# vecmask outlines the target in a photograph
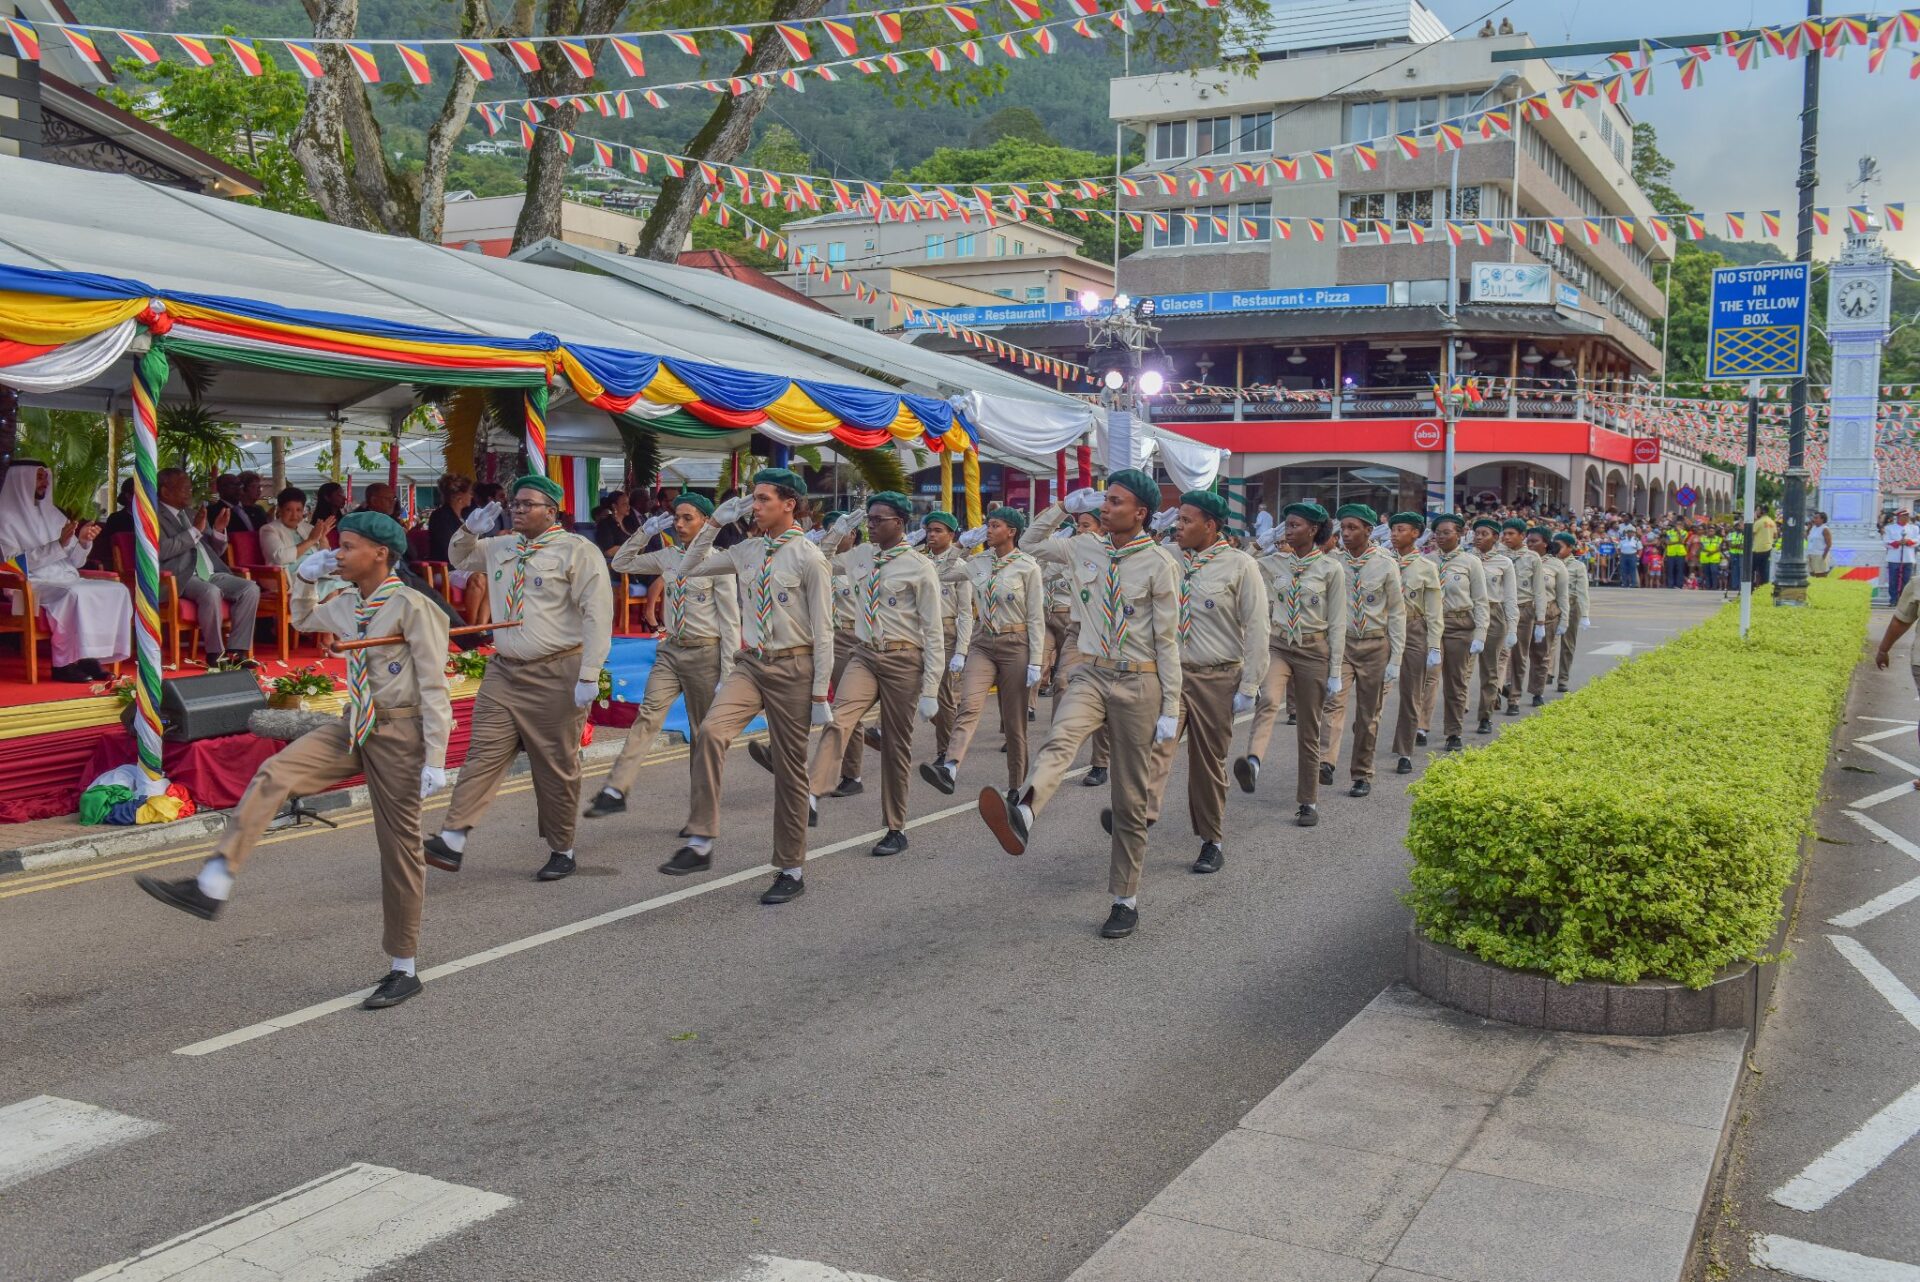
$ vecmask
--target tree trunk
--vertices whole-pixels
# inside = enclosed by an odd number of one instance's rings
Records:
[[[755,52],[744,57],[734,74],[743,79],[764,73],[769,79],[766,87],[757,87],[740,96],[722,95],[706,123],[686,146],[685,155],[714,164],[730,163],[746,151],[752,140],[752,125],[773,92],[773,78],[790,63],[789,51],[769,25],[756,26]],[[668,178],[661,184],[661,194],[641,233],[634,255],[673,263],[683,246],[708,186],[692,168],[684,178]],[[766,22],[784,22],[817,16],[825,10],[825,0],[777,0]]]
[[[419,194],[416,185],[391,171],[380,128],[364,88],[340,45],[319,45],[318,50],[327,74],[309,83],[306,107],[289,143],[314,198],[329,222],[395,235],[414,235],[419,223]],[[318,39],[351,39],[357,26],[358,0],[303,0]]]
[[[478,83],[463,61],[456,61],[454,76],[436,119],[426,135],[426,150],[420,182],[418,223],[414,233],[420,240],[436,244],[442,241],[446,189],[452,153],[467,122]],[[492,24],[486,0],[462,0],[460,26],[462,36],[477,39],[521,34],[530,29],[535,0],[517,0],[511,21],[499,29]]]
[[[565,154],[557,128],[540,128],[528,159],[525,196],[512,243],[514,252],[548,237],[559,238],[561,202],[569,157]],[[569,35],[614,29],[626,7],[628,0],[591,0],[577,8],[572,0],[549,0],[543,35]],[[542,70],[528,77],[528,94],[534,97],[567,97],[585,92],[586,84],[554,45],[542,44]],[[562,108],[554,121],[571,121],[571,108]],[[588,48],[597,56],[603,42],[591,42]]]

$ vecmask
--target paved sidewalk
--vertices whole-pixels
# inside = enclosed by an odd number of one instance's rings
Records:
[[[1543,1032],[1472,1018],[1395,985],[1387,989],[1108,1241],[1069,1282],[1159,1282],[1201,1277],[1211,1282],[1665,1282],[1681,1277],[1740,1070],[1746,1035],[1741,1031],[1646,1039]]]

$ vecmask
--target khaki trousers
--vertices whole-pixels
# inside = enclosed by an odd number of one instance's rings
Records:
[[[686,830],[690,835],[717,838],[725,759],[733,741],[757,715],[766,713],[775,787],[773,827],[773,863],[780,868],[798,867],[805,862],[808,828],[807,742],[810,725],[814,656],[810,647],[768,657],[744,650],[695,733],[691,762],[691,798]]]
[[[1371,779],[1379,726],[1386,691],[1385,672],[1391,649],[1391,639],[1384,634],[1362,638],[1348,637],[1341,667],[1342,690],[1329,700],[1323,731],[1322,760],[1338,764],[1350,705],[1355,708],[1354,740],[1350,774],[1354,780]]]
[[[676,697],[684,695],[689,724],[689,741],[712,705],[719,676],[720,654],[718,645],[683,647],[670,642],[659,644],[645,689],[642,705],[604,786],[626,795],[635,786],[645,759]]]
[[[964,672],[960,676],[962,689],[960,709],[945,760],[961,765],[979,726],[989,689],[997,686],[1000,717],[1005,740],[1009,788],[1017,788],[1025,777],[1029,761],[1026,672],[1029,639],[1022,632],[993,635],[976,630]]]
[[[1409,609],[1406,622],[1406,644],[1397,693],[1397,715],[1391,750],[1396,757],[1411,757],[1415,746],[1416,731],[1424,727],[1430,685],[1434,679],[1434,670],[1426,665],[1428,653],[1426,624],[1422,614]]]
[[[1582,612],[1577,602],[1570,603],[1566,632],[1558,638],[1558,653],[1555,674],[1556,684],[1566,684],[1575,658],[1576,640],[1582,623]]]
[[[1539,642],[1531,641],[1531,632],[1521,639],[1520,644],[1530,646],[1527,688],[1530,694],[1541,695],[1552,677],[1552,667],[1556,647],[1561,638],[1554,635],[1561,619],[1557,607],[1548,610],[1544,617],[1545,634]]]
[[[1299,804],[1316,804],[1317,798],[1321,727],[1326,701],[1326,685],[1330,664],[1329,644],[1324,633],[1303,636],[1300,646],[1288,645],[1277,632],[1271,639],[1271,662],[1253,715],[1248,755],[1265,759],[1286,686],[1292,682],[1291,708],[1295,715],[1298,752],[1296,796]]]
[[[1444,617],[1442,655],[1438,681],[1428,684],[1426,711],[1429,727],[1434,724],[1435,703],[1444,696],[1442,729],[1448,737],[1462,735],[1467,706],[1469,679],[1477,658],[1471,652],[1473,623],[1471,611],[1450,611]]]
[[[835,632],[835,655],[831,680],[836,690],[854,654],[862,645],[853,632]],[[847,739],[841,762],[841,777],[857,779],[861,777],[864,760],[865,742],[863,734],[854,734]]]
[[[1509,655],[1505,688],[1508,699],[1517,701],[1526,686],[1531,657],[1533,653],[1532,633],[1535,622],[1533,607],[1521,604],[1517,624],[1514,630],[1517,640]]]
[[[587,710],[574,704],[574,689],[579,676],[579,648],[521,663],[497,654],[491,658],[475,700],[468,752],[443,823],[449,830],[468,831],[483,817],[516,754],[524,748],[528,757],[541,835],[554,853],[573,850],[581,777],[580,746]]]
[[[819,796],[831,790],[837,781],[846,738],[861,736],[860,722],[877,703],[880,711],[882,772],[881,793],[883,823],[888,830],[903,830],[907,820],[907,796],[912,770],[914,723],[922,683],[923,653],[919,646],[883,651],[863,645],[855,652],[836,687],[832,723],[826,727],[814,751],[808,790]]]
[[[1203,841],[1224,842],[1223,821],[1228,785],[1227,761],[1233,733],[1233,696],[1238,691],[1243,664],[1234,662],[1213,667],[1199,668],[1183,667],[1179,727],[1174,740],[1152,744],[1147,822],[1158,820],[1173,766],[1180,732],[1185,732],[1188,749],[1188,802],[1193,833]]]
[[[1059,670],[1072,638],[1074,627],[1070,610],[1054,609],[1047,612],[1045,616],[1046,640],[1043,649],[1043,683],[1053,684],[1060,674]],[[1058,693],[1056,689],[1055,702],[1057,707]]]
[[[1109,797],[1114,821],[1110,855],[1109,893],[1119,897],[1136,895],[1147,842],[1146,822],[1150,800],[1150,762],[1153,729],[1161,708],[1161,688],[1157,672],[1117,672],[1088,662],[1075,667],[1026,786],[1026,800],[1037,817],[1057,791],[1082,742],[1100,728],[1111,728],[1113,746]]]
[[[290,796],[309,796],[364,773],[372,806],[375,838],[380,857],[384,924],[382,947],[391,958],[416,957],[424,897],[425,869],[422,852],[420,778],[426,757],[417,709],[379,710],[373,732],[357,752],[351,748],[344,718],[303,735],[261,765],[229,819],[212,853],[225,858],[231,871],[238,875],[258,840]]]
[[[1488,719],[1497,711],[1507,667],[1513,647],[1505,646],[1504,641],[1509,629],[1504,609],[1490,610],[1486,644],[1478,658],[1479,690],[1476,715],[1481,719]]]
[[[945,760],[951,740],[961,700],[962,675],[943,668],[941,680],[937,689],[938,710],[932,724],[935,737],[935,759]],[[956,643],[956,631],[950,627],[944,631],[944,655],[951,661]]]
[[[1053,715],[1055,719],[1059,717],[1066,687],[1070,682],[1073,671],[1088,661],[1089,656],[1082,652],[1077,645],[1078,629],[1076,624],[1068,632],[1065,647],[1056,661],[1053,679]],[[1110,736],[1104,724],[1092,734],[1090,766],[1098,770],[1110,767]]]

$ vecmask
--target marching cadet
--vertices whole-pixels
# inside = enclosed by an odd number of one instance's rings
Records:
[[[905,540],[912,502],[903,494],[882,491],[869,497],[863,514],[871,540],[832,558],[854,585],[857,609],[855,650],[835,687],[834,714],[814,751],[811,786],[816,796],[832,784],[847,738],[858,735],[860,719],[878,703],[881,718],[882,810],[885,834],[869,853],[880,858],[903,852],[910,844],[905,834],[915,709],[929,723],[938,715],[938,691],[947,665],[942,643],[941,587],[937,568]],[[836,543],[835,531],[863,519],[856,514],[829,528],[826,543]]]
[[[1271,613],[1270,661],[1253,716],[1247,754],[1234,762],[1234,776],[1243,792],[1253,793],[1285,689],[1293,684],[1289,707],[1295,717],[1298,750],[1296,823],[1304,828],[1317,825],[1321,718],[1327,697],[1341,691],[1348,616],[1346,579],[1342,565],[1322,549],[1332,523],[1323,507],[1315,503],[1296,503],[1285,506],[1281,543],[1256,560],[1266,581]]]
[[[1540,619],[1539,600],[1541,557],[1527,545],[1527,522],[1520,518],[1510,518],[1502,524],[1501,542],[1515,569],[1516,598],[1519,612],[1517,622],[1508,629],[1517,636],[1517,643],[1510,651],[1505,684],[1507,701],[1506,716],[1519,716],[1519,697],[1526,684],[1534,643],[1544,639],[1544,624]]]
[[[1552,535],[1553,550],[1569,576],[1569,610],[1560,632],[1557,674],[1557,692],[1566,692],[1575,653],[1578,631],[1591,627],[1590,576],[1586,563],[1574,555],[1577,543],[1576,536],[1562,530]]]
[[[1181,654],[1181,723],[1188,743],[1188,805],[1194,833],[1202,843],[1192,871],[1213,874],[1223,866],[1224,814],[1228,785],[1227,763],[1236,716],[1252,709],[1270,661],[1268,638],[1269,609],[1263,577],[1252,557],[1232,547],[1223,535],[1229,515],[1225,501],[1212,491],[1194,490],[1182,495],[1176,523],[1180,570],[1177,630]],[[1147,824],[1156,823],[1176,756],[1177,736],[1153,745]],[[1102,819],[1111,825],[1110,811]]]
[[[1484,564],[1478,556],[1461,546],[1466,520],[1454,512],[1435,517],[1433,528],[1436,549],[1432,557],[1440,575],[1443,613],[1442,661],[1438,689],[1428,688],[1429,711],[1437,694],[1444,694],[1444,751],[1460,751],[1473,658],[1483,652],[1489,620],[1489,609]]]
[[[1487,516],[1474,521],[1473,534],[1476,553],[1481,557],[1487,580],[1489,603],[1489,636],[1502,638],[1498,644],[1486,646],[1479,655],[1478,734],[1492,734],[1492,712],[1498,707],[1505,665],[1518,638],[1519,617],[1517,572],[1512,558],[1507,555],[1499,542],[1500,522]]]
[[[1551,550],[1552,531],[1546,527],[1534,527],[1527,532],[1527,547],[1540,561],[1536,589],[1537,602],[1532,647],[1528,657],[1528,688],[1531,695],[1531,707],[1544,705],[1544,691],[1551,678],[1556,645],[1566,631],[1570,604],[1571,574]]]
[[[836,687],[856,649],[855,621],[857,616],[855,589],[849,576],[834,569],[832,580],[834,655],[833,683]],[[862,776],[866,735],[856,734],[848,737],[842,759],[838,784],[825,795],[836,798],[858,795],[864,791]],[[820,546],[832,567],[836,554],[849,548],[858,534],[843,532],[840,537],[829,540],[828,532],[849,514],[842,510],[832,510],[823,515],[820,525],[808,533],[808,538]],[[756,740],[748,743],[748,757],[770,773],[773,769],[773,755],[766,743]],[[810,824],[817,824],[817,812],[810,810]]]
[[[918,769],[923,779],[945,795],[954,793],[957,773],[980,723],[989,688],[997,686],[1010,789],[1018,786],[1028,771],[1028,695],[1039,682],[1044,643],[1047,590],[1039,562],[1017,545],[1027,525],[1027,515],[1010,506],[991,510],[981,531],[990,554],[961,564],[979,579],[974,596],[980,613],[972,634],[972,647],[962,663],[960,709],[947,751]]]
[[[706,577],[690,579],[680,572],[685,549],[706,525],[715,505],[702,494],[684,493],[675,499],[670,512],[653,516],[612,556],[611,569],[617,573],[660,576],[664,583],[664,636],[657,647],[639,712],[605,784],[584,814],[591,819],[626,810],[626,795],[637,781],[642,764],[676,697],[684,696],[688,723],[688,743],[707,714],[718,687],[732,667],[741,640],[738,597],[732,582]],[[645,546],[671,524],[677,545],[646,554]]]
[[[425,839],[425,860],[438,869],[459,872],[471,829],[486,811],[517,752],[525,748],[531,772],[540,832],[550,851],[536,878],[547,882],[572,875],[581,778],[580,747],[587,709],[598,696],[600,674],[610,649],[612,597],[606,558],[592,541],[567,531],[560,523],[562,487],[545,476],[529,475],[515,481],[509,491],[513,533],[488,537],[498,516],[497,502],[471,513],[449,544],[453,568],[486,574],[493,621],[520,623],[495,632],[495,648],[473,705],[469,751],[439,833]]]
[[[939,707],[934,722],[936,760],[946,759],[961,699],[961,676],[971,645],[974,611],[973,584],[967,563],[972,549],[958,545],[959,523],[952,514],[935,510],[923,518],[921,528],[924,540],[920,550],[935,566],[940,582],[943,645],[948,662],[938,692]]]
[[[1078,592],[1072,573],[1037,555],[1039,539],[1056,535],[1038,535],[1037,524],[1021,537],[1020,547],[1041,562],[1044,573],[1051,570],[1057,575],[1057,588],[1069,603],[1068,623],[1058,644],[1052,666],[1053,715],[1057,718],[1066,686],[1073,670],[1088,657],[1078,646],[1079,624],[1071,609]],[[1098,787],[1109,783],[1110,737],[1106,726],[1102,725],[1091,737],[1090,768],[1081,781],[1083,787]],[[1060,532],[1059,537],[1066,539],[1085,536],[1102,537],[1101,516],[1097,508],[1091,511],[1072,514],[1068,532]],[[1057,617],[1050,604],[1049,627],[1051,636]]]
[[[774,879],[759,902],[782,905],[804,893],[803,866],[806,856],[809,807],[806,749],[810,726],[833,724],[829,692],[835,665],[831,571],[825,555],[795,524],[807,496],[803,481],[787,468],[765,468],[754,475],[752,494],[723,501],[687,549],[679,570],[690,577],[734,575],[740,583],[744,647],[694,736],[691,797],[685,842],[659,870],[670,875],[686,875],[711,868],[713,841],[718,836],[723,768],[732,741],[760,713],[766,715],[775,787],[773,826]],[[756,535],[721,551],[712,547],[718,530],[752,510]]]
[[[446,616],[435,604],[394,577],[393,568],[407,552],[406,532],[397,521],[381,513],[359,510],[339,520],[340,548],[313,552],[300,561],[292,581],[291,606],[296,629],[358,639],[396,637],[398,645],[353,649],[347,658],[348,696],[344,717],[303,735],[260,766],[198,876],[169,881],[139,875],[135,881],[152,897],[209,921],[219,914],[257,841],[291,795],[311,795],[360,774],[366,776],[381,867],[385,951],[391,968],[362,1004],[371,1010],[395,1005],[422,991],[415,964],[426,880],[421,854],[421,801],[446,785],[445,759],[452,720],[445,670],[449,638]],[[316,582],[329,574],[345,579],[346,587],[319,601]]]
[[[982,789],[978,805],[983,818],[1009,854],[1024,852],[1033,821],[1052,798],[1083,740],[1101,726],[1111,727],[1111,839],[1109,889],[1115,900],[1100,935],[1110,939],[1130,935],[1138,924],[1137,893],[1146,844],[1152,746],[1173,739],[1181,704],[1181,665],[1178,641],[1178,569],[1174,559],[1145,528],[1160,499],[1158,483],[1137,468],[1112,473],[1105,493],[1083,488],[1037,516],[1021,545],[1039,561],[1065,564],[1074,578],[1079,647],[1088,657],[1074,669],[1065,696],[1023,788],[1014,790]],[[1084,514],[1097,510],[1105,533],[1053,541],[1051,535],[1067,513]]]
[[[1425,742],[1425,731],[1418,728],[1427,717],[1430,704],[1429,686],[1437,679],[1443,656],[1443,607],[1439,571],[1432,560],[1419,551],[1418,544],[1427,527],[1426,517],[1418,512],[1395,513],[1388,521],[1392,552],[1400,573],[1403,602],[1406,613],[1405,631],[1408,641],[1417,645],[1424,640],[1425,660],[1400,673],[1398,711],[1392,748],[1396,760],[1396,773],[1405,775],[1412,772],[1411,751]]]
[[[1406,632],[1406,614],[1399,567],[1392,553],[1371,541],[1379,517],[1371,507],[1356,503],[1342,506],[1335,514],[1340,531],[1340,546],[1336,554],[1343,567],[1348,587],[1348,628],[1343,653],[1341,690],[1328,701],[1318,782],[1331,786],[1345,731],[1350,700],[1355,708],[1350,797],[1370,795],[1377,738],[1386,689],[1400,679]]]

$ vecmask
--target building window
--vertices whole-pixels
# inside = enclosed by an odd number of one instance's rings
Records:
[[[1183,247],[1187,242],[1187,226],[1180,210],[1168,210],[1161,213],[1166,221],[1166,227],[1163,231],[1157,224],[1152,224],[1152,246],[1157,248]]]
[[[1395,106],[1395,133],[1412,133],[1435,124],[1440,119],[1441,101],[1436,95],[1398,100]]]
[[[928,260],[944,258],[946,250],[946,243],[944,237],[937,233],[926,235],[925,240],[926,256]]]
[[[1231,238],[1231,207],[1226,205],[1196,206],[1191,212],[1198,218],[1198,225],[1193,229],[1192,242],[1197,245],[1226,244]],[[1215,219],[1220,220],[1220,225],[1216,226]]]
[[[876,327],[874,318],[863,316],[850,318],[853,324],[859,327],[869,330],[874,330]]]
[[[867,239],[864,243],[864,251],[869,252],[875,251],[876,246],[876,241],[872,239]]]
[[[1342,141],[1349,143],[1367,141],[1373,139],[1387,137],[1391,131],[1390,127],[1392,103],[1387,101],[1369,103],[1349,103],[1345,109],[1345,126]]]
[[[1011,300],[1014,296],[1012,288],[1000,288],[993,291],[994,294],[1000,297]]]
[[[1233,134],[1231,117],[1221,116],[1195,120],[1195,157],[1203,157],[1232,149]]]
[[[798,247],[803,265],[811,263],[818,260],[818,246],[809,244]]]
[[[1005,236],[996,235],[994,238],[994,256],[1005,256],[1007,252],[1007,241]]]
[[[1154,124],[1152,138],[1152,159],[1158,161],[1182,159],[1187,156],[1188,136],[1187,121],[1180,120],[1160,122]]]
[[[965,257],[974,256],[977,251],[977,237],[975,233],[961,233],[955,237],[954,244],[955,257]]]
[[[1404,228],[1408,222],[1430,223],[1433,219],[1434,193],[1430,190],[1394,192],[1394,220],[1397,228]]]
[[[1046,302],[1046,286],[1028,286],[1025,290],[1025,301],[1031,303]]]
[[[1481,187],[1477,186],[1461,187],[1457,192],[1449,191],[1445,193],[1447,200],[1447,218],[1454,220],[1476,220],[1482,217]]]
[[[1350,194],[1345,198],[1343,215],[1346,220],[1362,223],[1381,221],[1387,217],[1388,193],[1377,193]]]
[[[1013,242],[1013,253],[1017,256],[1024,256],[1026,248],[1024,241],[1017,240]]]
[[[1263,242],[1270,239],[1272,218],[1271,211],[1271,201],[1241,203],[1237,206],[1236,215],[1238,222],[1236,233],[1241,241]]]
[[[838,242],[829,242],[827,246],[827,261],[831,264],[843,263],[846,258],[846,248],[844,243]]]
[[[1272,150],[1273,114],[1270,110],[1240,115],[1238,125],[1238,149],[1243,152],[1268,152]]]

